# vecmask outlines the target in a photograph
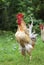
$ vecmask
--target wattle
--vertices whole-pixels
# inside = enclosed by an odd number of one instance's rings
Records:
[[[19,18],[18,20],[18,25],[22,24],[21,23],[21,20]]]

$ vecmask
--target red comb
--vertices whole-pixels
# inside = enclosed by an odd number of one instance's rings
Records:
[[[39,28],[40,26],[40,29],[43,29],[43,24],[40,24]]]
[[[17,20],[18,19],[23,18],[24,15],[21,13],[20,13],[16,15]]]

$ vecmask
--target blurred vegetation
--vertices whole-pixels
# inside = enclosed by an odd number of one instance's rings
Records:
[[[44,0],[0,0],[0,30],[10,30],[15,32],[17,27],[16,18],[16,14],[20,12],[23,13],[24,13],[24,19],[27,25],[31,20],[31,16],[34,22],[34,30],[35,28],[38,33],[40,31],[39,26],[40,23],[42,23],[43,25],[44,21]]]

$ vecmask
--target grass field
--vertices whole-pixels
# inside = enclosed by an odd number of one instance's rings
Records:
[[[26,57],[23,57],[20,53],[18,48],[18,44],[15,39],[14,34],[11,33],[10,35],[10,32],[5,34],[0,34],[0,65],[44,65],[44,44],[41,40],[39,36],[37,39],[37,40],[34,50],[32,52],[32,61],[30,61],[30,59],[28,58],[30,58],[28,54]]]

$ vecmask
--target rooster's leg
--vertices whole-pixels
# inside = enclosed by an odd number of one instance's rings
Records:
[[[25,56],[26,55],[25,51],[26,53],[25,48],[25,46],[19,45],[19,49],[22,55]]]
[[[30,60],[31,62],[32,58],[31,52],[27,51],[27,52],[30,56]]]
[[[30,62],[32,59],[32,55],[30,55]]]
[[[26,55],[25,50],[25,48],[22,48],[21,53],[24,57]]]

